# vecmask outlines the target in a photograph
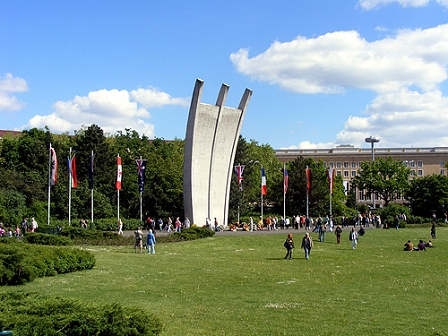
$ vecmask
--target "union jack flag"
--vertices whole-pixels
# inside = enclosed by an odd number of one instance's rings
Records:
[[[234,169],[235,173],[237,176],[238,185],[241,191],[243,190],[243,184],[242,184],[244,179],[243,174],[245,166],[237,165],[239,166],[235,166]]]

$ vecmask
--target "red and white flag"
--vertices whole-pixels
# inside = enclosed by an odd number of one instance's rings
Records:
[[[261,168],[262,179],[261,182],[261,189],[262,195],[266,195],[267,190],[266,183],[266,179],[265,172],[264,168]]]
[[[117,159],[117,171],[116,188],[117,190],[121,190],[122,174],[122,165],[121,156],[120,158],[118,154]]]
[[[69,172],[71,180],[71,187],[73,188],[77,188],[77,183],[76,164],[76,155],[73,155],[71,159],[69,158],[68,160]]]
[[[332,194],[334,186],[335,174],[335,169],[331,168],[330,167],[327,171],[327,176],[329,185],[330,193],[331,194]]]
[[[311,189],[311,180],[312,182],[311,174],[311,170],[310,168],[306,168],[305,170],[307,185],[307,195],[310,195]]]
[[[51,158],[51,170],[50,185],[54,185],[57,183],[58,175],[58,163],[56,153],[53,147],[52,148],[50,144]]]

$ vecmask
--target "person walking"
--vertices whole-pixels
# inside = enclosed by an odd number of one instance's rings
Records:
[[[313,242],[311,237],[308,232],[307,232],[303,238],[302,240],[301,247],[302,248],[304,249],[305,255],[305,259],[309,260],[310,253],[313,246]]]
[[[123,223],[120,217],[118,220],[118,233],[119,235],[123,235]]]
[[[335,234],[337,238],[337,243],[339,244],[341,239],[342,229],[340,225],[337,225],[336,229],[335,230]]]
[[[155,235],[154,235],[152,230],[150,229],[148,234],[147,237],[147,244],[148,254],[155,254],[155,246],[156,242]]]
[[[352,243],[352,249],[356,249],[356,248],[358,241],[358,234],[355,229],[354,227],[353,227],[349,235],[349,238]]]
[[[430,234],[431,232],[431,235],[432,239],[436,239],[436,230],[435,223],[432,223]]]
[[[137,253],[138,248],[140,248],[140,253],[142,253],[143,245],[143,232],[142,232],[140,227],[138,227],[137,230],[134,231],[135,239],[135,252]]]
[[[292,233],[288,234],[286,241],[284,242],[284,246],[287,250],[287,252],[284,258],[284,259],[288,259],[292,260],[294,245],[293,239],[291,234]]]

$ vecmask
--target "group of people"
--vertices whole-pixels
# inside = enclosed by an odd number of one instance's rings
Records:
[[[161,231],[173,232],[173,231],[177,232],[181,232],[182,229],[188,229],[191,225],[189,218],[186,216],[182,223],[179,217],[178,217],[173,221],[172,217],[168,217],[166,222],[166,224],[160,216],[157,220],[147,216],[144,227],[145,230],[151,230],[154,232],[157,230]]]
[[[146,237],[146,241],[147,253],[150,254],[155,254],[155,250],[156,238],[155,231],[151,230],[150,228]],[[144,235],[140,227],[139,227],[134,231],[135,241],[135,252],[137,253],[139,249],[141,254],[142,252],[143,254],[143,241]]]
[[[432,241],[430,239],[427,243],[423,240],[419,240],[419,243],[415,247],[411,240],[408,240],[404,245],[404,251],[426,251],[426,247],[433,247]]]
[[[302,249],[304,249],[305,255],[305,259],[309,260],[310,253],[313,246],[313,242],[311,237],[307,231],[302,239],[301,246]],[[292,260],[293,256],[294,243],[291,232],[287,237],[286,242],[285,240],[284,246],[287,250],[287,252],[284,258],[285,259],[287,259]]]
[[[0,222],[0,237],[14,237],[19,238],[21,234],[21,232],[19,226],[17,225],[14,231],[13,231],[11,227],[7,228],[7,229],[5,228],[3,223]]]

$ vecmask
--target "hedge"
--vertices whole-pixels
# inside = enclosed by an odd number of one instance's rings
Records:
[[[16,292],[0,294],[1,303],[0,312],[2,318],[0,322],[0,330],[11,330],[14,335],[28,336],[41,335],[50,336],[54,335],[87,336],[93,335],[98,336],[142,336],[159,335],[164,329],[164,325],[160,319],[148,311],[140,307],[125,307],[118,304],[95,304],[72,299],[47,296],[31,293]]]
[[[93,253],[72,247],[65,247],[45,246],[28,244],[8,238],[5,239],[0,239],[0,285],[16,285],[33,281],[36,277],[52,276],[58,274],[94,268],[95,260]]]

